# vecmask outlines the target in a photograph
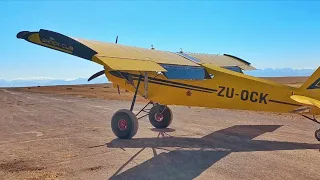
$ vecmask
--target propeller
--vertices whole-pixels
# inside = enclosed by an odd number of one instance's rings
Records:
[[[102,70],[92,75],[88,80],[88,81],[92,81],[91,80],[96,78],[102,75],[103,75],[105,70]]]
[[[105,72],[105,70],[102,70],[94,74],[89,78],[88,77],[88,82],[104,74]],[[118,85],[117,86],[118,93],[120,96],[120,89]],[[116,36],[116,39],[115,44],[117,44],[118,40],[118,36]]]
[[[100,71],[92,75],[88,80],[88,81],[92,81],[91,80],[96,78],[102,75],[103,75],[105,70],[101,70],[103,71]],[[118,40],[118,36],[116,36],[116,39],[115,44],[117,44]],[[119,90],[119,87],[118,88]]]

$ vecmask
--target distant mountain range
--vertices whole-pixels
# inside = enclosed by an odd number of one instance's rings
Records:
[[[264,69],[261,69],[249,71],[246,71],[245,74],[251,75],[257,77],[279,77],[296,76],[309,76],[317,69],[297,69],[285,68],[277,69],[268,68]]]
[[[92,84],[107,83],[108,81],[105,76],[101,76],[89,82],[88,82],[86,78],[81,78],[70,80],[57,79],[39,78],[22,79],[10,80],[1,80],[0,78],[0,87],[19,87],[40,86],[65,85],[73,85],[88,84]],[[296,76],[309,76],[316,70],[314,69],[294,69],[288,68],[276,69],[268,68],[266,69],[261,69],[250,71],[246,71],[245,74],[246,74],[258,77],[275,77]]]
[[[105,78],[107,77],[101,76],[103,77],[99,77],[89,82],[88,83],[87,78],[79,78],[71,80],[55,79],[48,79],[42,78],[37,79],[35,78],[29,79],[25,79],[7,80],[1,80],[0,78],[0,87],[21,87],[40,86],[44,86],[63,85],[74,85],[89,84],[93,84],[108,83],[108,80]]]

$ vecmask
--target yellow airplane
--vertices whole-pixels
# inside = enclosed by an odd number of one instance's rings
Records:
[[[179,105],[218,108],[276,112],[289,113],[298,113],[304,115],[313,115],[313,121],[320,123],[315,119],[315,115],[320,115],[320,66],[314,73],[300,88],[291,87],[263,79],[243,74],[242,70],[250,70],[255,69],[250,63],[239,58],[228,54],[219,55],[192,53],[160,51],[153,48],[147,49],[121,45],[114,43],[108,43],[69,37],[52,31],[42,29],[38,32],[21,31],[17,34],[17,38],[95,62],[103,66],[103,70],[92,76],[87,80],[91,80],[101,75],[105,74],[108,79],[116,87],[131,91],[134,95],[130,109],[120,109],[112,116],[111,121],[112,130],[117,137],[123,139],[130,139],[135,135],[138,129],[138,119],[148,116],[152,125],[157,128],[166,128],[171,124],[173,117],[172,110],[166,105]],[[138,114],[132,113],[137,95],[142,96],[150,101]],[[320,142],[320,128],[315,132],[315,136]],[[142,112],[148,113],[140,118],[136,117]],[[153,105],[150,109],[146,109],[149,104]]]

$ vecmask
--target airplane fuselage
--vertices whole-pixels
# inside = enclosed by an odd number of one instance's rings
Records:
[[[138,94],[143,96],[147,94],[147,99],[156,102],[167,105],[176,105],[193,106],[213,108],[235,109],[261,111],[280,112],[291,112],[304,107],[303,105],[295,101],[290,98],[291,95],[304,95],[306,92],[301,89],[287,86],[263,79],[254,77],[224,69],[213,65],[206,65],[205,68],[213,77],[209,79],[201,80],[172,80],[168,79],[163,75],[152,72],[148,73],[148,84],[146,89],[144,76],[142,76],[139,88]],[[106,71],[106,76],[110,81],[124,89],[134,92],[140,74],[136,72],[123,72],[124,75],[132,77],[133,86],[124,79],[125,77],[121,76],[113,71]],[[319,108],[314,107],[310,107],[311,109],[302,113],[309,114],[319,115],[320,111]],[[319,94],[308,91],[308,96],[316,99],[320,99]],[[147,88],[147,93],[144,92]]]

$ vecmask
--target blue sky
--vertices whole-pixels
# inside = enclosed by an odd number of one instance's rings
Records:
[[[72,1],[67,2],[61,1],[0,1],[1,40],[0,47],[1,51],[0,62],[0,79],[9,79],[39,77],[46,77],[64,79],[70,79],[89,76],[102,68],[98,65],[88,61],[46,48],[38,46],[16,39],[16,33],[23,30],[37,31],[41,28],[56,31],[70,36],[103,41],[114,42],[117,35],[119,35],[119,43],[149,48],[152,43],[157,49],[176,51],[180,48],[188,52],[217,53],[226,53],[238,56],[250,62],[257,68],[317,68],[320,64],[320,2],[312,1],[301,2],[295,1],[269,1],[258,2],[248,1],[243,2],[235,1],[224,2],[220,1],[213,2],[197,1],[155,2],[150,1],[140,2],[136,1],[130,2],[94,1],[90,2]]]

